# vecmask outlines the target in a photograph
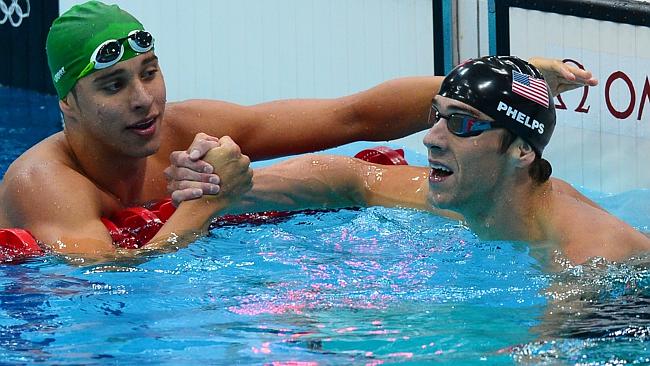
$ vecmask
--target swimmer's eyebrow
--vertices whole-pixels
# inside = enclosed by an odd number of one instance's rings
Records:
[[[117,69],[107,74],[98,77],[92,82],[96,84],[100,84],[105,81],[121,75],[127,72],[121,68],[117,68]],[[156,63],[158,61],[158,57],[153,54],[143,59],[141,66],[146,66],[152,63]]]
[[[100,84],[107,80],[111,79],[120,75],[126,73],[124,69],[119,68],[109,73],[98,77],[92,81],[95,84]]]
[[[468,114],[476,118],[484,119],[484,114],[472,107],[468,106],[453,105],[449,105],[447,108],[452,111],[451,113],[455,112],[460,113]]]
[[[158,57],[154,54],[153,54],[143,59],[141,65],[147,65],[151,63],[157,62],[158,61]]]
[[[461,113],[470,115],[478,119],[483,119],[487,120],[492,119],[480,111],[471,106],[467,105],[458,105],[453,103],[449,103],[444,107],[446,114],[457,113]],[[438,102],[439,96],[435,96],[431,102],[438,107],[441,105]]]

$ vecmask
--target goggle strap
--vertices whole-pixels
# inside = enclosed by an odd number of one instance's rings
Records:
[[[95,66],[95,62],[93,61],[91,61],[80,73],[78,77],[77,75],[77,80],[87,75],[93,70]]]

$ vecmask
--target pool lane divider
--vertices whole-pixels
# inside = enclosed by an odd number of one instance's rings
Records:
[[[158,202],[148,209],[143,207],[130,207],[117,212],[113,217],[109,218],[102,217],[101,220],[107,229],[117,247],[129,249],[136,249],[145,245],[159,230],[174,212],[176,210],[169,197]],[[0,263],[20,263],[26,259],[41,256],[46,254],[45,246],[38,242],[29,231],[18,228],[10,228],[8,229],[0,229]],[[296,212],[265,211],[267,212],[233,215],[226,215],[219,218],[213,223],[217,226],[247,224],[262,224],[293,216]],[[355,158],[382,165],[408,165],[402,149],[394,149],[384,146],[378,146],[373,148],[363,150],[356,154]],[[314,211],[300,211],[309,213]]]

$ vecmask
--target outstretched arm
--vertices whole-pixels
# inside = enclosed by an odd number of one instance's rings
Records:
[[[334,99],[300,99],[276,101],[250,106],[242,106],[218,101],[194,100],[169,105],[165,116],[174,132],[173,137],[184,142],[171,145],[173,150],[183,150],[198,132],[217,137],[229,135],[253,161],[320,150],[359,140],[378,141],[399,138],[427,128],[427,117],[431,99],[438,91],[443,78],[433,76],[395,79],[356,94]],[[202,156],[211,148],[207,146],[198,154]]]
[[[428,181],[428,169],[423,167],[377,165],[353,158],[333,155],[305,155],[268,167],[255,170],[253,189],[246,193],[240,202],[232,205],[229,209],[232,213],[255,212],[273,210],[288,211],[304,209],[327,209],[349,207],[378,206],[412,208],[426,211],[460,220],[460,215],[452,212],[433,208],[427,203]]]

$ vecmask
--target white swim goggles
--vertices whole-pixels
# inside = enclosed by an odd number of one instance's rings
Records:
[[[99,70],[107,68],[114,65],[121,60],[124,54],[124,42],[127,41],[131,49],[138,53],[144,53],[149,51],[153,48],[154,42],[153,36],[149,32],[142,30],[132,30],[126,37],[118,39],[108,40],[99,45],[91,55],[89,63],[79,75],[77,79],[84,77],[94,70]]]

